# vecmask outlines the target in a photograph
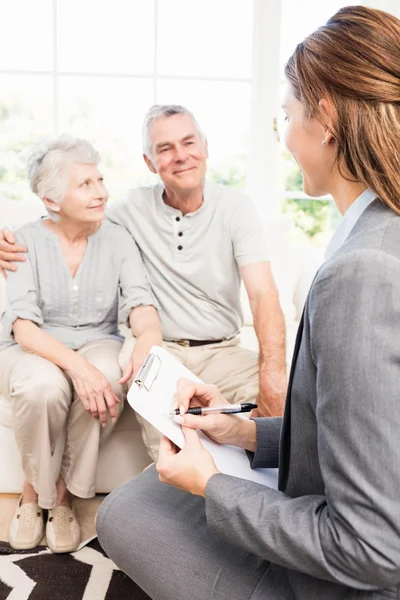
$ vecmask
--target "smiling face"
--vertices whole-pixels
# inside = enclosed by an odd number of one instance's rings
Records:
[[[105,216],[105,209],[108,198],[108,193],[103,183],[103,178],[97,166],[92,164],[78,163],[74,163],[66,166],[65,173],[67,180],[67,185],[64,196],[61,202],[57,204],[48,199],[44,199],[48,208],[59,215],[61,220],[65,218],[71,221],[84,224],[95,223],[103,220]]]
[[[334,174],[334,150],[331,143],[332,137],[323,125],[315,118],[307,115],[302,104],[294,95],[290,84],[287,84],[286,93],[282,107],[286,115],[287,127],[285,133],[285,144],[299,165],[303,180],[303,188],[305,193],[311,196],[323,196],[331,192]]]
[[[202,138],[192,118],[187,114],[177,114],[172,116],[156,118],[150,125],[149,132],[149,142],[151,157],[143,156],[151,172],[158,173],[167,188],[170,188],[176,192],[190,192],[203,185],[206,172],[206,163],[208,156],[207,144]]]

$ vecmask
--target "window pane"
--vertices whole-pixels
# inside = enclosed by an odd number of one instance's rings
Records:
[[[13,183],[19,181],[26,181],[27,177],[26,163],[27,155],[31,147],[39,138],[51,135],[52,131],[52,80],[50,76],[34,76],[0,75],[0,182]]]
[[[199,2],[184,0],[163,0],[159,2],[158,45],[159,74],[170,75],[206,76],[241,78],[251,78],[252,59],[253,2],[249,0],[203,0]]]
[[[48,70],[52,68],[53,64],[53,17],[52,0],[10,0],[2,2],[1,19],[0,52],[0,69]]]
[[[209,175],[216,180],[241,187],[245,186],[246,167],[248,151],[249,125],[250,119],[250,84],[242,83],[210,82],[162,80],[159,84],[158,102],[182,104],[193,112],[208,140],[209,154]]]
[[[95,145],[102,157],[102,168],[105,178],[105,182],[110,191],[128,187],[141,182],[146,183],[149,176],[142,157],[141,127],[144,115],[152,103],[152,80],[140,79],[86,77],[60,77],[60,129],[67,133],[86,138]]]
[[[59,69],[63,71],[76,72],[151,74],[154,60],[154,0],[105,0],[101,2],[94,0],[58,0],[58,59]]]
[[[326,246],[340,219],[340,215],[332,199],[328,198],[320,199],[308,199],[303,192],[302,179],[301,173],[297,163],[285,147],[284,140],[285,131],[284,112],[279,108],[278,128],[280,135],[280,159],[279,164],[280,188],[283,189],[281,207],[282,212],[291,218],[294,226],[290,236],[292,242],[296,245],[311,245]],[[328,20],[335,12],[344,6],[354,4],[340,0],[328,0],[318,3],[313,0],[305,0],[300,3],[295,0],[282,0],[281,46],[280,53],[280,65],[282,80],[280,88],[280,106],[282,103],[286,86],[284,82],[284,65],[299,42]]]
[[[282,200],[282,213],[289,216],[293,222],[293,227],[290,233],[290,241],[298,246],[310,245],[326,247],[329,242],[341,219],[341,216],[333,200],[327,199],[322,200],[299,197],[295,194],[291,194]]]

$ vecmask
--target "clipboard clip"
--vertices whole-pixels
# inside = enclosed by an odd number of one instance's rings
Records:
[[[140,388],[144,388],[148,391],[150,391],[153,383],[157,377],[162,364],[161,359],[155,354],[149,353],[145,360],[134,381],[136,385]]]

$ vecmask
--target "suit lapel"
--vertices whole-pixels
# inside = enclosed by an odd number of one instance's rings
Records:
[[[296,364],[301,344],[304,322],[305,307],[304,307],[297,333],[293,356],[289,380],[283,420],[280,441],[279,466],[279,490],[283,491],[286,486],[288,474],[290,458],[290,446],[291,424],[291,392]]]

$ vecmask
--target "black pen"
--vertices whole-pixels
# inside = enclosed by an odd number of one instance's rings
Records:
[[[204,415],[212,413],[227,414],[235,414],[239,413],[248,412],[256,408],[257,408],[257,404],[252,403],[248,402],[244,402],[244,403],[212,407],[192,407],[187,410],[185,414],[200,415]],[[173,412],[165,414],[165,416],[176,416],[180,415],[180,409],[175,409]]]

